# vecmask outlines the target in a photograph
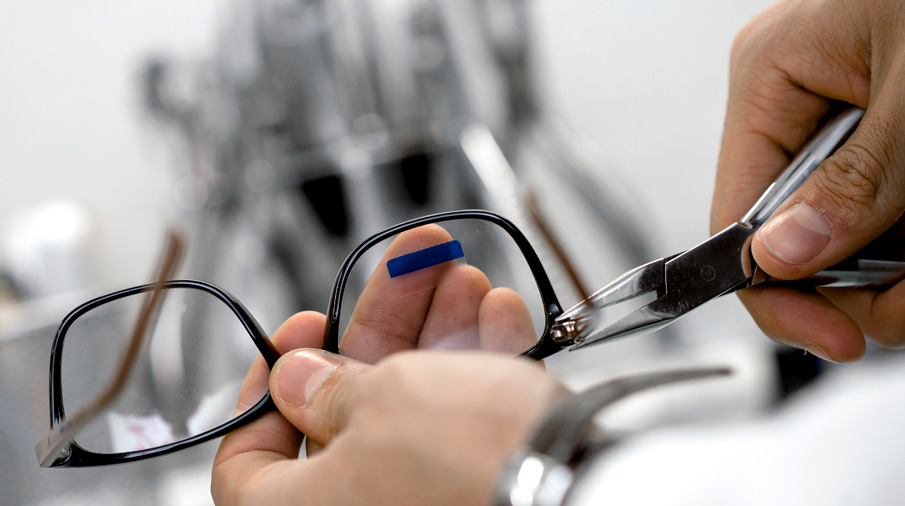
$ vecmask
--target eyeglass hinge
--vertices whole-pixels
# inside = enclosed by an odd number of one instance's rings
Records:
[[[551,329],[551,336],[554,342],[562,344],[573,344],[580,341],[587,327],[588,317],[580,317],[567,319],[555,322]]]

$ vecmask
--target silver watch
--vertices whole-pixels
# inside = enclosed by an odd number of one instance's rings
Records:
[[[565,504],[573,485],[580,479],[585,463],[591,462],[589,457],[598,454],[616,443],[619,439],[595,426],[593,419],[600,410],[625,397],[642,390],[674,382],[729,374],[730,370],[726,368],[703,368],[642,374],[607,381],[578,394],[568,394],[561,399],[541,422],[529,443],[511,457],[498,479],[494,504],[498,506],[557,506]]]

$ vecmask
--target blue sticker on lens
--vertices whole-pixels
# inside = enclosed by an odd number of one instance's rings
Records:
[[[387,267],[391,278],[393,278],[453,260],[464,257],[464,252],[460,243],[456,239],[448,242],[433,246],[394,258],[387,262]]]

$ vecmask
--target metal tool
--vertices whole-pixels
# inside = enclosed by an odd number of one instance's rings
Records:
[[[743,218],[699,245],[678,254],[650,262],[629,271],[558,317],[552,330],[557,341],[574,343],[572,350],[613,339],[658,330],[712,299],[771,280],[755,263],[749,247],[756,231],[823,161],[841,145],[855,129],[865,111],[859,108],[848,108],[826,123]],[[803,281],[824,286],[866,286],[892,283],[905,277],[905,262],[866,260],[845,261]],[[598,313],[604,308],[653,292],[658,296],[655,300],[598,331],[596,327]]]

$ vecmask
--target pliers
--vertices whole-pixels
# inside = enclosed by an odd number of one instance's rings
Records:
[[[765,192],[747,214],[738,221],[695,247],[671,256],[655,260],[630,270],[556,318],[551,330],[556,341],[573,343],[572,350],[618,338],[658,330],[705,303],[720,296],[770,281],[769,277],[758,267],[751,254],[750,246],[754,235],[773,213],[832,152],[842,145],[855,129],[863,116],[864,109],[850,107],[835,116],[811,139],[779,177]],[[865,286],[892,283],[905,277],[905,262],[865,260],[857,260],[839,264],[810,278],[810,283],[826,286]],[[601,310],[651,292],[656,292],[656,299],[615,322],[600,328]]]

